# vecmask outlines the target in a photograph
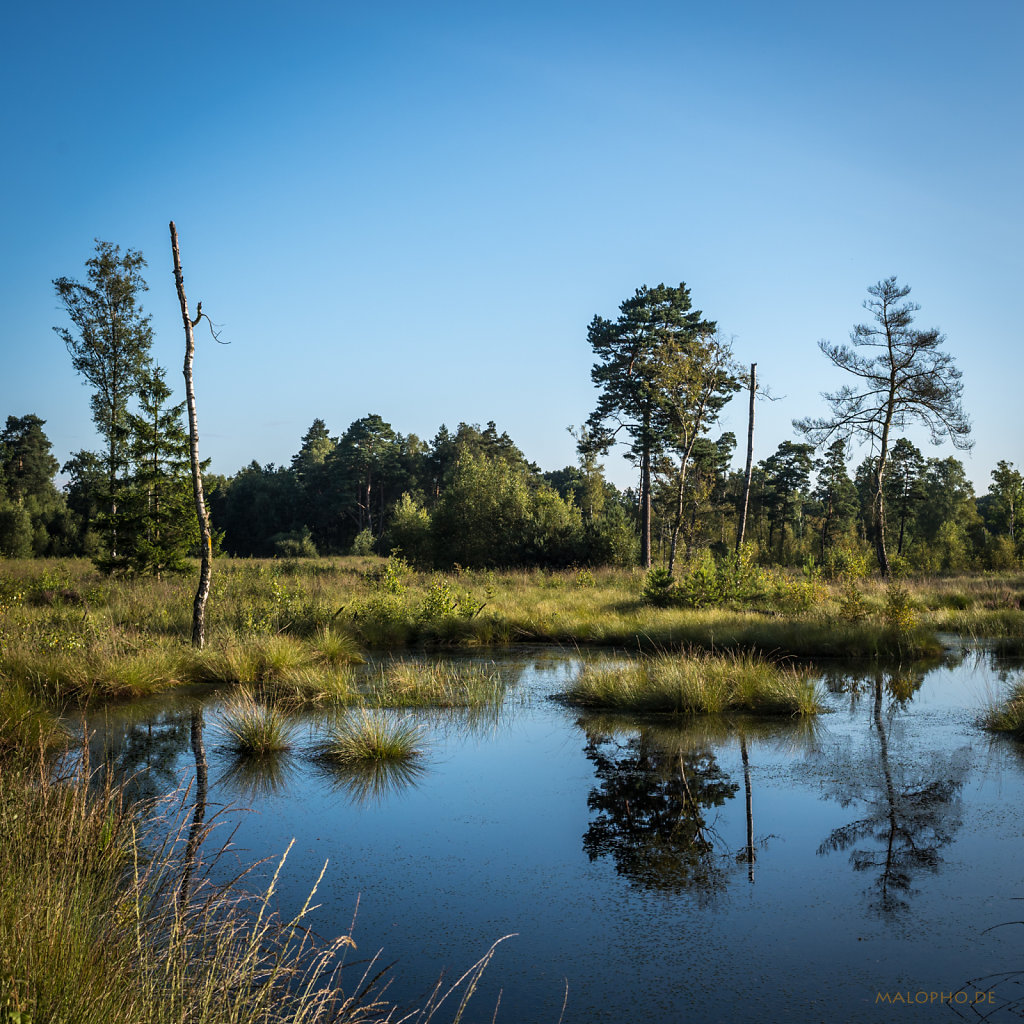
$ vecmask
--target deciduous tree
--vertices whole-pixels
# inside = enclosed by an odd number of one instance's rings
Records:
[[[117,556],[116,520],[118,486],[129,460],[128,408],[148,365],[152,336],[149,317],[144,314],[138,297],[148,288],[141,274],[146,262],[141,253],[128,248],[122,256],[120,247],[96,239],[95,255],[86,262],[87,283],[61,276],[52,282],[73,327],[54,327],[71,356],[74,368],[94,390],[91,400],[94,421],[106,445],[101,457],[107,485],[106,501],[110,515],[106,541],[111,555]]]

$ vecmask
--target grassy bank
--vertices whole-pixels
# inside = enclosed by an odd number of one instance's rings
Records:
[[[641,658],[627,663],[587,664],[565,694],[567,702],[586,708],[643,713],[668,713],[680,715],[715,715],[731,713],[798,716],[814,715],[821,710],[821,699],[816,685],[807,672],[781,667],[749,654],[712,655],[700,651],[685,655],[661,655]]]
[[[294,702],[343,700],[351,684],[347,668],[366,651],[401,651],[413,646],[484,646],[534,643],[616,646],[650,651],[695,648],[811,658],[914,658],[939,652],[938,631],[999,638],[1008,649],[1024,645],[1024,577],[1011,576],[919,581],[887,586],[876,580],[828,582],[815,575],[759,570],[757,593],[731,596],[706,606],[692,584],[683,593],[693,605],[660,607],[641,598],[645,575],[638,570],[415,573],[399,559],[347,558],[287,561],[217,560],[208,612],[208,649],[199,655],[188,647],[193,581],[104,579],[87,561],[0,561],[0,678],[30,693],[61,702],[146,696],[180,684],[237,683],[260,686]]]
[[[450,987],[437,986],[407,1018],[386,1000],[386,969],[374,958],[346,968],[346,957],[356,945],[349,934],[330,940],[314,938],[312,910],[316,887],[291,920],[274,910],[276,882],[286,863],[283,856],[268,890],[256,896],[246,890],[246,875],[224,886],[213,885],[202,854],[206,831],[199,812],[185,804],[166,822],[152,805],[130,805],[122,788],[89,786],[87,768],[62,777],[53,773],[53,761],[31,744],[8,742],[0,758],[0,1017],[7,1024],[72,1024],[113,1020],[123,1024],[224,1024],[317,1024],[331,1022],[382,1024],[400,1019],[458,1021],[492,950]]]

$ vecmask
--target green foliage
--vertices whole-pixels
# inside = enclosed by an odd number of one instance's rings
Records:
[[[665,566],[654,566],[646,573],[641,593],[642,600],[655,606],[663,608],[672,604],[675,596],[676,582],[673,576]]]
[[[910,594],[906,586],[897,580],[891,580],[886,588],[886,599],[884,611],[884,619],[889,628],[898,635],[908,635],[917,627],[917,617]]]
[[[367,527],[359,531],[353,540],[350,553],[359,556],[364,556],[373,554],[375,550],[376,542],[371,530]]]
[[[575,579],[575,585],[577,589],[589,589],[596,586],[596,581],[594,576],[590,569],[586,568],[582,568],[577,571]]]
[[[306,526],[301,529],[277,535],[272,539],[275,554],[284,558],[316,558],[318,553],[310,531]]]
[[[390,531],[391,544],[397,549],[413,564],[419,566],[430,566],[433,561],[433,541],[431,517],[427,510],[412,497],[408,492],[404,492],[395,507],[392,516]]]
[[[147,287],[141,273],[147,262],[139,252],[129,249],[122,255],[118,246],[96,240],[96,254],[86,262],[88,284],[62,276],[52,283],[74,329],[54,327],[72,358],[73,367],[93,389],[91,401],[94,421],[107,447],[98,458],[106,485],[101,499],[110,517],[102,524],[109,556],[118,557],[117,531],[118,491],[130,461],[131,427],[128,418],[129,403],[137,393],[149,365],[149,351],[153,340],[148,316],[144,315],[138,298]]]

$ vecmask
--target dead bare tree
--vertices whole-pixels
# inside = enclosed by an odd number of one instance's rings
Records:
[[[749,385],[749,404],[747,449],[743,497],[739,524],[736,542],[736,551],[739,552],[744,541],[753,467],[753,448],[756,388],[756,363],[752,363],[750,372]]]
[[[197,305],[197,315],[195,319],[190,318],[184,287],[177,234],[175,224],[171,220],[170,231],[176,287],[181,309],[186,341],[184,369],[189,426],[191,466],[195,506],[201,540],[201,565],[199,582],[193,605],[192,632],[191,642],[194,647],[201,649],[205,641],[205,607],[209,595],[212,570],[212,536],[204,496],[198,445],[198,433],[196,407],[193,378],[194,342],[193,330],[203,317],[201,301]]]

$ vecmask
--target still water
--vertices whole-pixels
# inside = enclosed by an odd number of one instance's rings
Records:
[[[441,974],[458,975],[504,935],[470,1008],[469,1020],[490,1021],[500,993],[499,1022],[546,1022],[570,1022],[776,1022],[1020,1019],[1024,962],[1024,827],[1024,756],[1018,743],[988,736],[977,725],[980,709],[1022,670],[983,651],[950,652],[943,664],[928,668],[824,672],[828,713],[814,722],[684,722],[582,713],[551,700],[579,668],[581,655],[544,651],[497,658],[512,684],[503,707],[495,714],[412,712],[427,732],[428,764],[422,775],[367,783],[325,774],[308,755],[323,723],[313,714],[302,720],[294,753],[254,771],[220,749],[219,703],[213,698],[200,710],[209,781],[207,818],[221,811],[220,840],[235,828],[233,851],[218,870],[281,853],[295,839],[282,874],[279,905],[286,915],[301,904],[326,861],[315,924],[323,936],[347,932],[356,913],[354,962],[377,954],[391,967],[389,998],[409,1007],[422,1000]],[[196,711],[180,704],[93,721],[95,755],[134,775],[141,792],[156,793],[190,782],[196,766],[189,738]],[[268,878],[273,864],[250,876]]]

